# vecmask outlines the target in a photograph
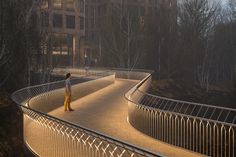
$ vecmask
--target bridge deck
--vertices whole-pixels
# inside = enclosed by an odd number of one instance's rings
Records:
[[[64,112],[62,107],[52,111],[49,114],[62,119],[84,126],[116,138],[141,147],[148,149],[152,151],[157,152],[165,156],[177,157],[190,156],[192,157],[201,155],[158,141],[154,139],[143,134],[132,127],[127,121],[127,113],[128,109],[127,102],[124,97],[124,93],[128,91],[138,81],[124,80],[120,79],[116,79],[115,83],[103,89],[81,98],[75,101],[70,105],[76,110],[72,112]]]

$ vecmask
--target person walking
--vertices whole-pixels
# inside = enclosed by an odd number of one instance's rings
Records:
[[[85,58],[84,62],[85,70],[85,75],[87,76],[89,73],[89,57],[88,59],[86,52],[85,54]]]
[[[71,101],[71,83],[70,82],[71,74],[69,73],[66,74],[65,89],[65,96],[64,107],[64,111],[70,110],[68,111],[73,111],[73,110],[70,105]]]

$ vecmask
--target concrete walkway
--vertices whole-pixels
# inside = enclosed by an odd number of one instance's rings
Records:
[[[145,148],[154,152],[157,152],[165,156],[174,157],[190,157],[201,156],[200,154],[194,153],[190,151],[161,142],[150,137],[138,131],[131,126],[127,121],[127,113],[128,109],[127,102],[124,97],[124,93],[126,92],[137,83],[137,81],[117,79],[114,84],[95,92],[91,94],[76,100],[70,105],[76,110],[72,112],[64,112],[62,107],[52,111],[49,114],[62,119],[78,124],[116,138],[134,145]]]

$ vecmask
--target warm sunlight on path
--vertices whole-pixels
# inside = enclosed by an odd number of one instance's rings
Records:
[[[165,156],[178,157],[182,157],[184,156],[189,157],[200,156],[200,155],[168,144],[158,141],[152,138],[147,136],[133,128],[127,121],[127,113],[128,109],[127,102],[124,97],[124,93],[128,91],[136,83],[136,81],[116,79],[115,83],[105,88],[84,97],[73,102],[72,107],[76,110],[72,112],[64,112],[62,107],[59,108],[49,113],[49,114],[54,116],[86,127],[100,132],[107,135],[150,150],[161,154]]]

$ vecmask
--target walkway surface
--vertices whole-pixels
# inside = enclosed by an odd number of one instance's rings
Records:
[[[124,97],[125,92],[126,92],[138,82],[136,81],[128,80],[116,79],[115,83],[107,87],[95,92],[91,94],[76,100],[70,105],[76,110],[72,112],[64,112],[62,107],[52,111],[49,114],[62,119],[78,124],[102,133],[137,146],[145,148],[154,152],[157,152],[165,156],[174,157],[189,157],[202,156],[199,154],[197,154],[190,151],[161,142],[150,137],[138,131],[131,126],[127,121],[127,112],[128,110],[127,101]]]

